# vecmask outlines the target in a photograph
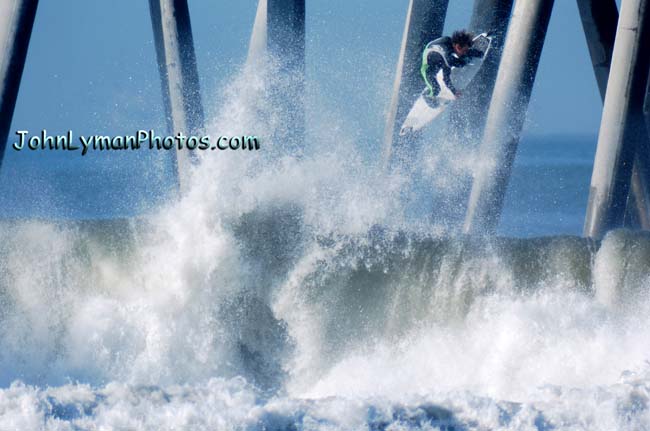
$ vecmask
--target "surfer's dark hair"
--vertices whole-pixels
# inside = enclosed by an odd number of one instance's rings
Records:
[[[463,46],[471,47],[473,43],[473,38],[474,38],[473,34],[465,30],[458,30],[453,33],[451,37],[452,44],[457,44]]]

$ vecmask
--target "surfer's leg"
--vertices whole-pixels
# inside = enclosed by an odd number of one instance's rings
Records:
[[[427,70],[425,79],[429,93],[427,96],[431,99],[435,99],[440,92],[441,88],[432,70]]]
[[[424,91],[423,94],[425,100],[430,107],[434,108],[438,106],[438,102],[437,97],[440,92],[441,88],[431,70],[427,70],[423,75],[427,86]]]

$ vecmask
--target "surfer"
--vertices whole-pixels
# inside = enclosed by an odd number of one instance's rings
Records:
[[[473,78],[481,66],[485,56],[489,51],[492,39],[490,32],[482,33],[475,37],[470,33],[464,30],[458,30],[450,36],[439,38],[428,43],[422,54],[422,65],[420,70],[426,86],[415,102],[405,119],[398,135],[403,136],[417,133],[445,110],[447,106],[457,99],[463,90]],[[449,91],[442,91],[443,85]],[[473,58],[478,58],[474,62]]]
[[[472,48],[474,37],[472,34],[464,30],[458,30],[453,33],[451,37],[447,36],[436,39],[428,43],[425,48],[422,57],[421,73],[427,86],[423,93],[430,105],[436,105],[436,99],[441,89],[436,79],[436,76],[441,69],[443,73],[443,80],[445,84],[455,97],[459,97],[462,93],[455,88],[451,80],[451,69],[465,66],[471,57],[482,57],[484,52],[480,50]]]

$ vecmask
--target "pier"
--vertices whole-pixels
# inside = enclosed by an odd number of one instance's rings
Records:
[[[650,11],[647,0],[622,0],[619,11],[615,0],[576,0],[581,19],[574,25],[582,27],[593,70],[592,80],[601,95],[603,110],[588,197],[583,236],[599,240],[610,230],[622,227],[650,230]],[[475,0],[466,28],[474,32],[492,31],[494,35],[494,46],[464,97],[449,109],[443,120],[478,149],[480,163],[472,174],[470,195],[458,197],[467,201],[462,233],[474,235],[493,235],[499,226],[503,205],[554,5],[554,0]],[[282,125],[273,137],[290,154],[300,157],[306,135],[305,102],[305,74],[308,4],[303,0],[259,0],[250,39],[248,61],[271,65],[282,84],[270,83],[269,93]],[[149,0],[149,10],[168,134],[201,135],[205,128],[205,118],[188,4],[187,0]],[[399,54],[395,61],[395,72],[382,141],[375,150],[382,153],[384,170],[391,171],[406,158],[415,139],[421,145],[428,145],[418,137],[405,138],[399,135],[400,127],[423,87],[420,74],[422,52],[426,43],[442,35],[450,0],[409,0],[404,2],[405,18]],[[9,142],[13,139],[10,128],[38,6],[38,0],[7,0],[2,7],[0,34],[0,132],[3,138],[0,148],[0,167]],[[188,172],[197,161],[192,151],[173,150],[179,190],[186,190]]]

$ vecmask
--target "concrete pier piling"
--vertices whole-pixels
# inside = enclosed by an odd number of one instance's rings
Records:
[[[604,103],[615,40],[618,20],[618,10],[615,0],[578,0],[578,7],[589,50],[593,68],[601,97]],[[626,212],[635,212],[625,217],[625,225],[646,229],[650,228],[650,214],[648,210],[648,176],[647,165],[648,154],[643,148],[639,148],[634,161],[628,201]]]
[[[250,40],[247,58],[247,64],[261,59],[261,56],[265,55],[267,51],[267,0],[259,0]]]
[[[0,55],[0,81],[2,86],[0,90],[0,167],[4,156],[5,150],[14,111],[27,53],[38,4],[38,0],[3,0],[0,10],[0,45],[2,51]]]
[[[646,128],[648,132],[649,136],[650,134],[650,70],[649,72],[649,78],[648,76],[649,83],[646,94],[645,98],[644,109],[644,114],[646,122]]]
[[[305,0],[266,0],[267,4],[267,41],[269,52],[273,55],[282,59],[282,67],[304,73],[305,45]]]
[[[272,89],[271,93],[275,107],[282,113],[283,119],[275,133],[274,140],[280,143],[294,155],[301,155],[304,147],[305,137],[305,0],[267,0],[267,46],[269,53],[274,60],[278,62],[280,76],[275,80],[276,86]]]
[[[584,237],[600,238],[610,229],[622,226],[624,219],[632,172],[632,166],[637,148],[644,143],[647,137],[643,112],[643,105],[648,83],[648,72],[650,65],[650,12],[646,0],[623,0],[619,17],[605,101],[591,183],[587,212],[584,229]]]
[[[595,76],[602,99],[604,100],[606,92],[608,79],[616,34],[616,30],[618,22],[618,9],[615,0],[577,0],[577,4],[589,51]]]
[[[648,169],[648,146],[647,141],[640,146],[637,145],[630,182],[630,191],[626,207],[625,226],[633,228],[637,227],[646,230],[650,229],[650,195]]]
[[[260,69],[262,73],[268,73],[272,70],[275,75],[265,78],[270,84],[269,92],[274,110],[281,120],[276,122],[277,126],[273,133],[272,140],[293,156],[302,154],[305,138],[305,38],[306,34],[305,21],[305,0],[259,0],[256,16],[250,43],[247,62],[251,64],[262,62]]]
[[[391,102],[385,126],[383,159],[385,168],[389,166],[401,144],[399,133],[400,128],[413,104],[425,86],[420,74],[422,55],[425,46],[428,42],[441,36],[443,29],[449,0],[410,0],[407,12],[405,25],[397,67]]]
[[[510,175],[538,65],[553,5],[553,0],[516,0],[507,34],[500,65],[480,147],[481,159],[484,163],[476,169],[464,226],[464,233],[493,233],[497,228]]]
[[[204,127],[204,115],[202,105],[198,73],[187,0],[150,0],[149,4],[159,71],[162,85],[162,91],[168,130],[170,134],[182,133],[186,135],[197,135]],[[185,149],[176,152],[176,163],[179,183],[181,190],[185,190],[190,164],[196,161],[196,155],[190,151]]]

